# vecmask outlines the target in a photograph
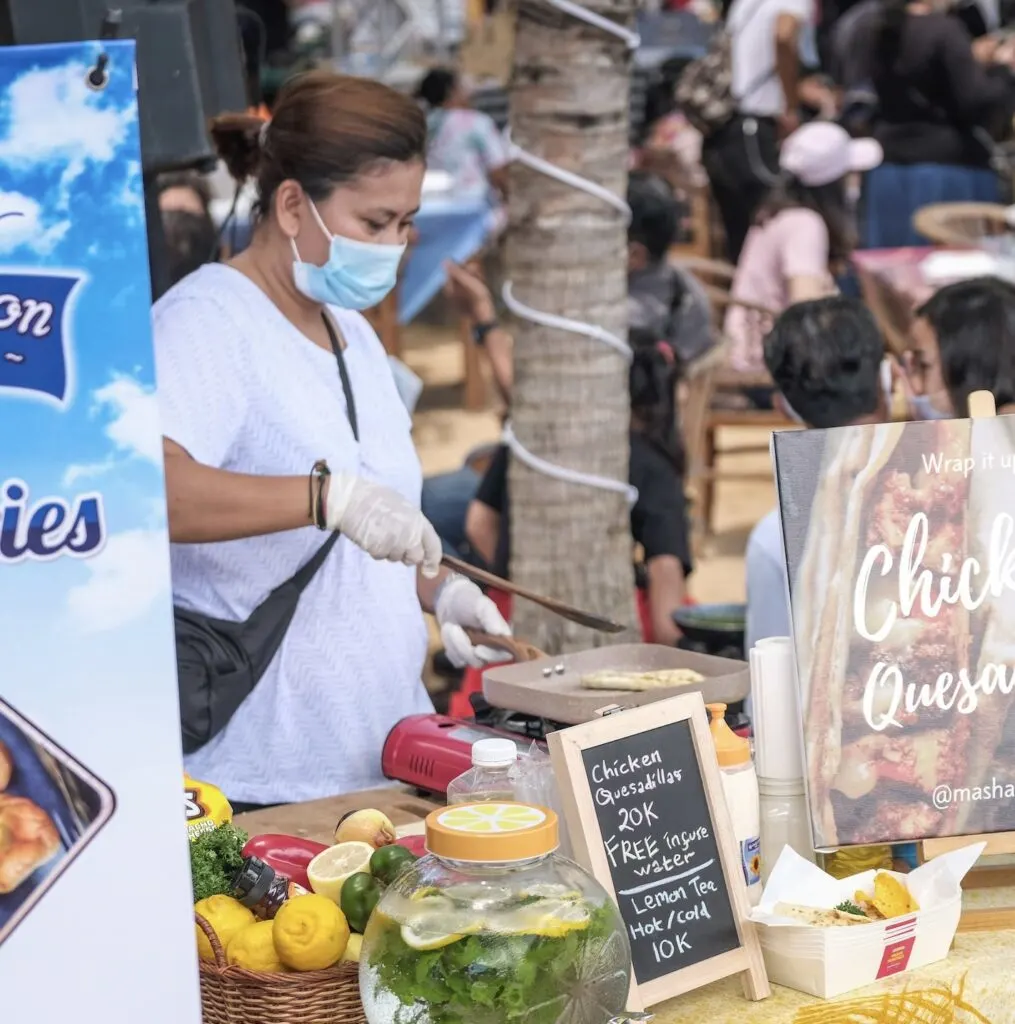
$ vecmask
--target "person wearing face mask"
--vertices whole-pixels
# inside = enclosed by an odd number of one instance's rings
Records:
[[[191,172],[160,176],[158,202],[169,261],[169,281],[174,284],[201,266],[218,258],[218,232],[210,214],[210,198],[208,186],[201,177]]]
[[[911,347],[906,356],[904,382],[912,419],[943,419],[968,416],[968,396],[976,390],[988,390],[994,395],[998,412],[1012,412],[1015,405],[1015,286],[996,278],[983,277],[955,283],[944,287],[918,309],[911,331]]]
[[[237,808],[311,799],[382,785],[380,749],[392,725],[407,715],[433,711],[420,677],[428,643],[421,607],[435,612],[450,659],[478,667],[495,655],[470,643],[465,628],[506,635],[510,627],[473,583],[440,571],[440,540],[420,511],[421,469],[410,435],[410,423],[379,340],[359,312],[377,304],[393,287],[422,191],[426,130],[423,114],[413,101],[374,81],[315,71],[294,79],[281,91],[268,126],[244,114],[218,117],[211,126],[216,148],[238,182],[253,176],[257,187],[256,222],[250,246],[227,263],[205,265],[175,286],[154,306],[153,321],[168,503],[174,599],[177,608],[238,622],[338,536],[303,593],[280,647],[263,675],[226,725],[185,760],[188,773],[219,785]]]

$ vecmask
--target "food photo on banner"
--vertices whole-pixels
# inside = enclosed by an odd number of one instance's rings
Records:
[[[1007,831],[1015,829],[1015,719],[1010,714],[1015,672],[1015,417],[933,421],[775,434],[773,442],[791,593],[793,632],[801,694],[807,789],[815,849]]]
[[[200,1018],[186,848],[180,837],[181,767],[166,514],[150,326],[150,291],[132,41],[0,49],[0,510],[0,644],[5,656],[0,688],[0,987],[10,1019],[74,1019],[84,1007],[102,1007],[109,1021],[143,1020],[148,1024],[195,1024]],[[103,49],[109,56],[106,86],[92,89],[86,79]]]

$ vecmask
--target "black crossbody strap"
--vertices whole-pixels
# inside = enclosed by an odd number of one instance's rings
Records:
[[[358,422],[355,401],[342,348],[329,316],[324,312],[323,318],[332,348],[337,362],[347,408],[347,413],[354,437],[359,440]]]
[[[346,403],[347,413],[354,437],[359,440],[358,422],[354,397],[342,347],[327,312],[322,315],[336,360]],[[295,587],[298,593],[302,593],[312,580],[339,538],[339,532],[333,532],[310,560],[302,566],[292,578],[280,586],[285,587],[291,584]]]

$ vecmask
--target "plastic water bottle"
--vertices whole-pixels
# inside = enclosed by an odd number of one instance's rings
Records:
[[[726,705],[721,703],[707,705],[711,718],[710,727],[720,768],[724,795],[728,807],[740,853],[741,862],[749,901],[752,906],[759,902],[762,892],[761,872],[760,803],[758,781],[751,755],[750,742],[734,733],[725,722]]]
[[[504,738],[487,738],[475,742],[472,747],[472,768],[456,778],[449,784],[447,795],[448,804],[472,802],[510,802],[515,800],[514,778],[518,755],[516,744],[512,740]]]

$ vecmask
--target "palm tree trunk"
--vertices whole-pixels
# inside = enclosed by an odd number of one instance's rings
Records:
[[[625,41],[558,11],[543,0],[519,0],[510,118],[513,141],[523,149],[623,196],[626,190],[629,138],[630,61]],[[603,201],[517,163],[512,170],[506,271],[517,299],[533,309],[599,325],[623,339],[627,329],[626,225],[621,213]],[[629,440],[628,368],[621,355],[601,342],[520,320],[515,335],[512,417],[515,434],[524,449],[556,465],[623,482],[628,480]],[[623,494],[560,481],[533,470],[514,457],[510,467],[512,578],[528,587],[632,625],[636,624],[629,511]],[[516,603],[515,632],[553,654],[638,637],[634,630],[613,639],[565,622],[525,602]],[[629,26],[638,0],[581,0],[588,9]]]

